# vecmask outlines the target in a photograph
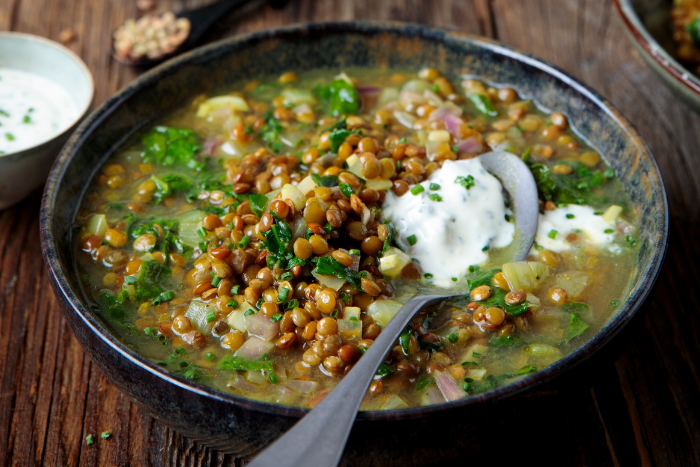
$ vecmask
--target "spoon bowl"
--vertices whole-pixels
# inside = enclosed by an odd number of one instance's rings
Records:
[[[380,365],[398,337],[417,312],[426,307],[446,300],[464,295],[464,291],[455,289],[440,291],[434,289],[421,291],[408,300],[382,331],[367,351],[337,386],[309,413],[277,441],[255,458],[249,467],[304,466],[334,466],[338,464],[355,418],[366,392]],[[515,220],[514,242],[502,249],[499,256],[506,256],[511,261],[520,261],[526,258],[533,244],[538,225],[539,207],[537,187],[529,168],[518,156],[502,151],[495,151],[478,156],[482,165],[500,180],[511,201]],[[317,443],[317,439],[324,439],[324,443]]]

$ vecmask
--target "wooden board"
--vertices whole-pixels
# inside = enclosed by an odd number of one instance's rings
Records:
[[[645,65],[630,43],[611,1],[589,0],[292,0],[283,10],[275,10],[263,1],[254,2],[244,11],[222,19],[207,39],[212,40],[243,32],[297,22],[339,19],[377,19],[427,23],[490,37],[554,63],[607,97],[631,120],[654,152],[667,184],[671,216],[671,237],[666,263],[648,314],[617,363],[589,390],[584,388],[580,396],[568,399],[555,394],[544,404],[533,405],[530,417],[504,421],[501,430],[484,431],[476,451],[471,440],[460,440],[452,446],[432,453],[429,446],[405,447],[406,458],[389,460],[382,456],[382,445],[370,454],[376,465],[444,465],[453,459],[471,463],[505,460],[539,460],[542,465],[651,466],[700,465],[700,296],[697,292],[700,227],[700,118],[670,93]],[[197,446],[140,412],[130,400],[108,383],[84,354],[59,313],[40,254],[38,214],[40,196],[38,192],[14,208],[0,212],[0,465],[159,465],[218,466],[241,465],[240,461]],[[111,61],[108,52],[110,31],[138,13],[133,0],[1,0],[0,5],[0,30],[27,32],[57,39],[62,29],[73,28],[77,37],[69,46],[85,60],[96,78],[98,104],[136,77],[139,72]],[[88,447],[83,439],[90,433],[97,435],[110,429],[112,437]],[[159,2],[160,9],[193,7],[200,1]],[[458,420],[454,423],[480,423],[476,420]]]

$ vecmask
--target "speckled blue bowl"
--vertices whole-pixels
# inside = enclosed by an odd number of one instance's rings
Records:
[[[373,460],[365,454],[378,446],[387,463],[402,446],[424,444],[427,419],[437,423],[458,415],[462,420],[475,414],[565,385],[590,385],[592,376],[613,359],[622,344],[621,333],[630,323],[650,291],[662,262],[667,238],[667,205],[663,183],[654,159],[636,131],[607,101],[554,67],[488,40],[425,26],[388,23],[352,22],[298,25],[236,37],[193,51],[150,71],[103,104],[76,131],[62,151],[50,175],[43,200],[41,222],[43,253],[51,274],[56,295],[79,342],[109,380],[138,403],[147,412],[183,434],[223,450],[244,456],[256,452],[302,416],[306,410],[262,403],[219,392],[175,376],[128,349],[109,330],[82,293],[74,264],[75,245],[71,237],[74,216],[91,178],[123,140],[197,95],[236,81],[293,70],[328,68],[336,70],[351,66],[417,69],[428,65],[455,75],[466,73],[480,75],[484,80],[510,84],[525,98],[533,99],[543,109],[564,112],[573,126],[604,154],[610,164],[616,169],[631,199],[632,207],[642,221],[640,229],[639,266],[618,314],[584,347],[551,366],[506,387],[466,399],[440,405],[395,411],[360,412],[355,432],[348,445],[344,462],[354,466]],[[383,466],[382,457],[374,456],[374,461]]]

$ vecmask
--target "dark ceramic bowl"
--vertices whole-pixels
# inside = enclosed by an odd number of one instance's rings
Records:
[[[614,0],[618,10],[627,28],[628,35],[644,60],[651,68],[678,97],[696,110],[700,112],[700,78],[681,64],[677,59],[675,51],[676,46],[672,36],[671,13],[673,0]]]
[[[361,412],[357,417],[363,433],[374,432],[377,439],[351,438],[345,460],[381,443],[381,435],[407,433],[404,443],[426,423],[426,417],[438,420],[442,416],[471,416],[484,407],[504,406],[507,400],[521,400],[524,395],[543,394],[548,388],[591,383],[591,376],[613,360],[623,330],[638,312],[653,284],[661,264],[666,245],[668,220],[665,190],[658,168],[646,145],[627,121],[602,98],[560,71],[533,58],[484,39],[424,26],[354,22],[299,25],[236,37],[196,50],[150,71],[103,104],[80,127],[61,152],[49,178],[42,205],[41,226],[43,253],[52,276],[55,293],[79,342],[109,380],[138,403],[147,412],[183,434],[223,450],[242,455],[252,454],[294,423],[306,410],[253,401],[220,392],[177,377],[131,351],[112,335],[81,290],[74,263],[73,220],[85,190],[96,171],[126,138],[200,94],[235,81],[299,69],[383,66],[414,70],[428,65],[455,75],[471,73],[493,82],[511,84],[523,97],[533,99],[542,109],[564,111],[572,125],[606,156],[609,163],[617,170],[641,222],[640,233],[639,266],[618,314],[584,347],[547,368],[506,387],[455,402],[398,411]]]

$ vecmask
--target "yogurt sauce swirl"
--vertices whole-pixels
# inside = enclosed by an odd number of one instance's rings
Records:
[[[63,87],[45,78],[23,71],[4,68],[0,68],[0,155],[20,151],[40,144],[63,132],[78,118],[78,109],[68,93]]]
[[[506,246],[512,242],[515,230],[510,209],[506,207],[502,186],[499,180],[485,169],[479,158],[455,161],[445,161],[442,167],[434,172],[425,181],[400,197],[388,191],[383,207],[384,218],[391,221],[398,231],[398,245],[409,255],[419,261],[424,273],[431,274],[435,285],[448,287],[467,272],[467,268],[471,265],[484,263],[488,258],[488,249]]]

